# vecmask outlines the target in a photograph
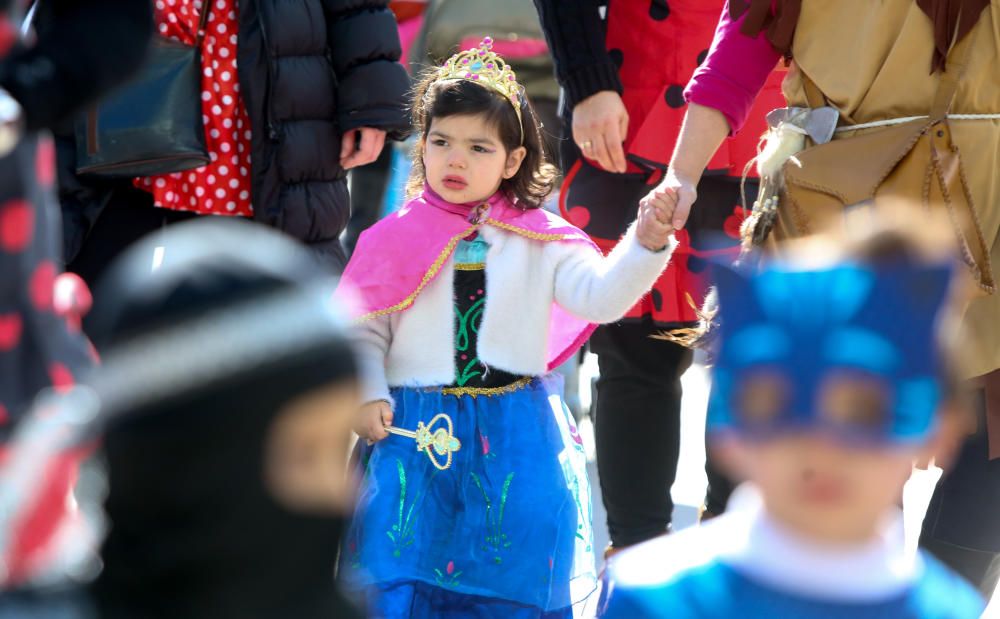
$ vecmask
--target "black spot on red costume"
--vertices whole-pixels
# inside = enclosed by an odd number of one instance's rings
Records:
[[[685,105],[684,92],[684,86],[677,84],[673,84],[666,89],[665,94],[665,100],[668,106],[675,109],[681,108]]]
[[[655,288],[651,290],[651,300],[656,311],[661,313],[663,309],[663,297],[662,293]]]
[[[617,68],[621,69],[624,61],[624,55],[621,49],[612,49],[607,52],[610,58]]]
[[[704,259],[698,256],[693,255],[688,258],[687,264],[688,270],[693,273],[702,273],[706,269],[708,262]]]
[[[670,15],[671,11],[667,0],[651,0],[649,10],[649,16],[656,21],[661,21],[667,19]]]

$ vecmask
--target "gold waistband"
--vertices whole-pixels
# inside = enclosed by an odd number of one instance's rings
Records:
[[[444,395],[455,396],[470,396],[474,397],[483,396],[491,397],[515,392],[520,390],[527,386],[534,379],[531,377],[525,377],[508,385],[500,387],[490,388],[449,387],[440,390]]]

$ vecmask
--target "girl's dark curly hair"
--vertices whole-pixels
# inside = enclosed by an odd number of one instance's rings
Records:
[[[436,80],[437,68],[432,68],[424,73],[414,89],[412,108],[413,125],[420,135],[420,141],[413,152],[413,164],[407,187],[407,197],[417,197],[423,189],[426,178],[421,152],[422,145],[428,136],[432,119],[456,115],[483,115],[489,123],[497,128],[503,146],[507,153],[523,145],[527,152],[519,170],[512,178],[502,180],[501,188],[523,208],[539,208],[553,189],[559,171],[548,161],[543,149],[539,123],[530,102],[523,95],[521,109],[524,122],[524,138],[522,144],[520,123],[511,102],[493,90],[468,80]]]

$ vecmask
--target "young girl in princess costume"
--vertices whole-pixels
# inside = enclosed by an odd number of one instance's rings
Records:
[[[410,187],[412,198],[401,210],[364,233],[345,272],[343,289],[351,291],[359,305],[357,329],[366,403],[356,430],[371,445],[365,451],[365,475],[356,518],[342,555],[349,581],[366,590],[373,614],[386,617],[501,617],[505,619],[572,617],[571,605],[591,592],[594,585],[590,493],[581,441],[560,397],[561,386],[548,374],[581,346],[597,323],[616,321],[646,293],[665,267],[675,244],[669,214],[647,204],[613,252],[605,259],[583,232],[539,207],[553,186],[554,170],[544,159],[536,117],[508,65],[493,52],[488,37],[479,48],[457,54],[426,76],[416,89],[412,115],[420,135]]]

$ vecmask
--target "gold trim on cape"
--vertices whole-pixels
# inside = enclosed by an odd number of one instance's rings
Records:
[[[570,237],[569,235],[561,234],[547,234],[528,231],[506,223],[490,218],[485,222],[500,229],[515,233],[527,238],[540,241],[554,241],[563,240]]]
[[[363,315],[355,322],[364,322],[374,318],[395,313],[408,308],[427,284],[435,277],[448,258],[453,252],[458,243],[480,227],[475,225],[452,237],[424,275],[420,283],[414,291],[400,302],[392,306]]]

